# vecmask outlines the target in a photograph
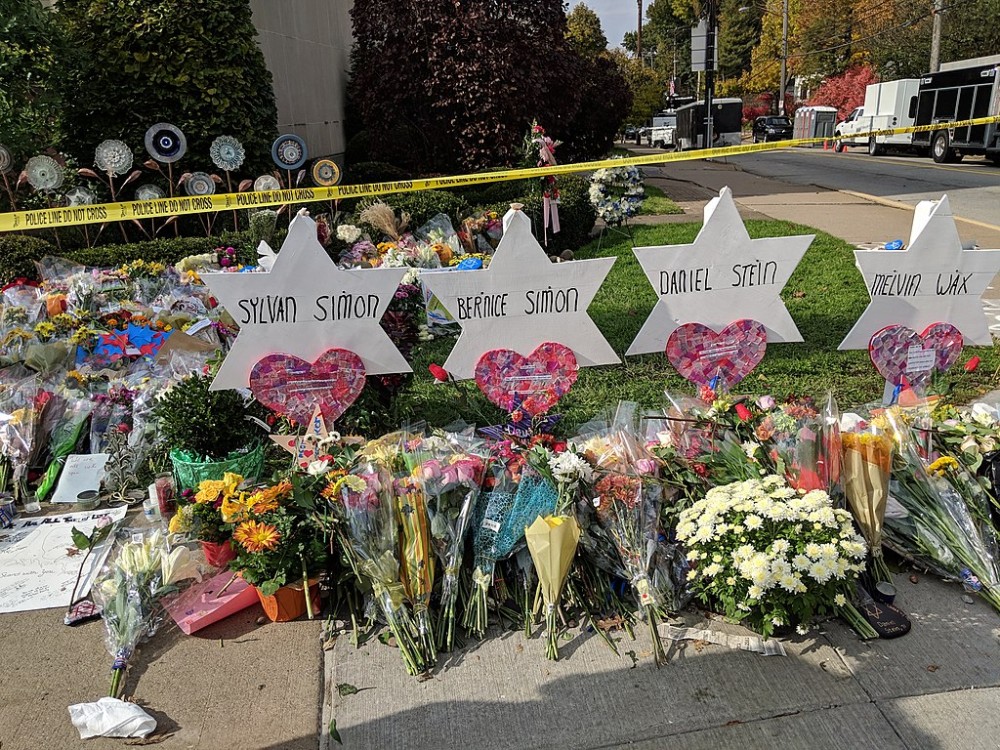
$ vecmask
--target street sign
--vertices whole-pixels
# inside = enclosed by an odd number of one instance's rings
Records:
[[[706,71],[708,26],[707,21],[703,18],[691,30],[691,39],[692,49],[691,54],[692,64],[691,68],[692,72],[697,72]],[[714,53],[714,61],[713,70],[718,69],[718,43],[716,42]],[[715,39],[718,40],[718,26],[716,29]]]

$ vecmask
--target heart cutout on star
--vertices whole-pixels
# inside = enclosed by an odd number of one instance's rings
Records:
[[[331,424],[351,406],[363,390],[366,381],[364,363],[358,355],[348,350],[336,348],[326,351],[312,363],[295,356],[286,354],[274,354],[266,356],[255,364],[250,375],[250,390],[261,403],[300,424],[306,424],[318,408],[327,424]]]
[[[731,323],[718,332],[700,323],[687,323],[676,328],[669,336],[665,351],[668,359],[677,372],[690,382],[700,385],[729,390],[743,380],[762,360],[766,352],[767,340],[767,330],[763,323],[748,319],[741,319]]]
[[[893,325],[881,329],[872,336],[869,345],[869,355],[877,371],[893,386],[907,385],[917,387],[924,385],[936,371],[944,372],[960,358],[964,339],[960,331],[953,325],[939,322],[929,326],[920,334],[905,326]]]
[[[559,343],[545,342],[525,357],[510,349],[498,349],[487,352],[480,357],[475,368],[475,381],[480,389],[492,403],[509,412],[519,408],[532,416],[544,414],[568,392],[578,378],[578,364],[573,350]]]

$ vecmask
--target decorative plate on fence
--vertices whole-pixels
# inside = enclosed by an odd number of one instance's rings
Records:
[[[76,186],[71,189],[64,195],[68,206],[74,206],[89,205],[95,203],[97,197],[89,190],[81,186]]]
[[[241,168],[245,158],[245,150],[239,140],[231,136],[222,135],[216,138],[210,146],[210,157],[216,167],[224,171],[231,172]]]
[[[666,355],[669,361],[684,378],[696,384],[729,390],[740,382],[758,365],[765,355],[767,343],[767,330],[763,323],[754,320],[742,319],[733,322],[718,332],[700,323],[688,323],[678,327],[669,336],[666,347]]]
[[[145,135],[145,146],[149,154],[156,160],[163,163],[173,163],[179,160],[187,153],[187,142],[184,133],[177,127],[168,123],[157,123],[148,129]]]
[[[49,191],[58,189],[64,181],[64,170],[51,156],[39,155],[29,159],[25,167],[28,182],[36,191]]]
[[[486,352],[478,360],[475,370],[475,378],[477,385],[490,401],[509,412],[519,408],[531,416],[543,414],[555,405],[570,389],[578,378],[578,364],[573,350],[559,343],[544,342],[526,357],[511,349],[497,349]]]
[[[301,425],[307,424],[318,407],[327,425],[332,425],[353,403],[364,389],[366,374],[364,363],[358,355],[345,349],[335,348],[328,350],[312,363],[298,357],[286,354],[271,354],[261,359],[254,365],[249,378],[250,390],[261,403]]]
[[[333,161],[329,159],[319,159],[312,165],[312,177],[314,182],[319,186],[327,187],[336,185],[340,182],[341,176],[341,171],[338,165]]]
[[[95,150],[95,165],[99,170],[112,176],[121,176],[132,168],[134,157],[130,148],[122,140],[109,139],[100,143]]]
[[[214,193],[216,186],[211,176],[203,172],[195,172],[190,174],[185,183],[185,189],[189,196],[206,196]]]
[[[258,192],[263,191],[279,190],[281,187],[280,182],[273,175],[262,175],[257,178],[254,183],[254,190]]]
[[[282,134],[272,144],[272,158],[276,165],[282,169],[289,170],[295,170],[303,166],[307,159],[307,148],[304,140],[293,134]]]
[[[135,194],[136,200],[144,201],[151,200],[158,200],[164,198],[166,194],[163,189],[158,186],[150,184],[146,184],[138,187]]]

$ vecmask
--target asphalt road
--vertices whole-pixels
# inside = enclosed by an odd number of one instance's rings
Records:
[[[730,157],[729,161],[749,173],[797,185],[849,191],[899,202],[914,206],[922,200],[938,200],[942,194],[948,194],[953,213],[958,217],[987,224],[1000,231],[1000,168],[981,157],[967,157],[958,164],[936,164],[929,158],[910,155],[890,155],[871,157],[864,148],[857,147],[840,154],[830,150],[799,148]],[[627,144],[629,149],[638,154],[660,154],[661,150]]]
[[[996,226],[1000,224],[1000,169],[981,157],[968,157],[959,164],[936,164],[929,158],[904,155],[869,156],[863,148],[853,148],[840,155],[831,150],[797,148],[767,153],[742,155],[731,159],[745,171],[799,185],[811,185],[838,190],[847,190],[914,205],[923,200],[936,199],[947,193],[955,216]]]

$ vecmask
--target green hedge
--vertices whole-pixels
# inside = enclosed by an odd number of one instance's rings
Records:
[[[457,220],[469,213],[470,206],[462,197],[447,191],[430,190],[410,193],[401,193],[385,195],[381,199],[397,211],[404,211],[410,214],[411,218],[409,226],[411,230],[417,229],[435,216],[442,213],[448,215],[457,226]]]
[[[139,259],[172,264],[188,256],[210,252],[218,247],[248,245],[249,233],[229,233],[216,237],[193,237],[165,238],[132,244],[110,245],[61,251],[53,244],[35,237],[23,235],[0,235],[0,285],[19,277],[38,279],[38,274],[34,262],[47,255],[58,256],[85,265],[95,267],[114,267]]]
[[[558,234],[548,234],[548,244],[546,248],[551,255],[568,249],[575,252],[588,242],[597,219],[596,212],[589,200],[589,181],[576,175],[558,177],[558,186],[560,193],[559,213],[561,230]],[[532,220],[534,232],[541,242],[543,237],[542,224],[543,218],[541,190],[535,185],[534,190],[513,197],[499,199],[488,207],[502,215],[509,209],[512,202],[522,203],[525,211]],[[494,183],[490,192],[496,194],[503,194],[503,185],[524,185],[523,181],[509,183]],[[510,192],[517,192],[511,188]]]

